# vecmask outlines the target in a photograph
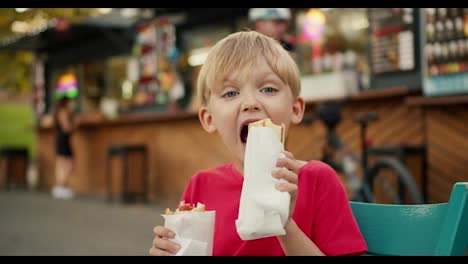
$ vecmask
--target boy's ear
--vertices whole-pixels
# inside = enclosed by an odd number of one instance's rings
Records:
[[[293,105],[292,117],[291,120],[292,124],[296,125],[300,123],[302,121],[305,109],[305,103],[303,98],[299,96],[300,97],[297,97]]]
[[[212,116],[207,108],[207,107],[204,106],[199,109],[199,119],[204,129],[209,133],[213,133],[217,130],[213,123],[213,121]]]

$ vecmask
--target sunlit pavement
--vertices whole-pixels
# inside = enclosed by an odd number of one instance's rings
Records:
[[[152,229],[155,225],[163,223],[163,219],[160,215],[169,204],[131,204],[127,205],[106,203],[104,199],[77,196],[74,200],[61,200],[53,199],[49,193],[29,190],[16,190],[10,191],[0,190],[0,255],[126,255],[147,256],[153,237]]]

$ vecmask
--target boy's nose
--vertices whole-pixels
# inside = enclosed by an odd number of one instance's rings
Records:
[[[260,105],[257,100],[253,99],[255,98],[249,98],[251,99],[246,99],[246,100],[243,104],[242,109],[244,112],[251,111],[259,111],[260,109]]]

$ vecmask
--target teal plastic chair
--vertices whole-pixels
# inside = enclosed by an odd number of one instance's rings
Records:
[[[405,205],[398,205],[367,203],[350,201],[351,208],[368,247],[368,255],[412,255],[437,256],[466,255],[468,244],[468,182],[459,182],[454,185],[448,203]]]

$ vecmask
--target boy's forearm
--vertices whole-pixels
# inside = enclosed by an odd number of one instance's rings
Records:
[[[278,239],[287,257],[288,256],[324,256],[324,254],[315,244],[311,239],[307,237],[297,225],[294,220],[290,219],[285,225],[286,235],[282,236],[278,236]]]

